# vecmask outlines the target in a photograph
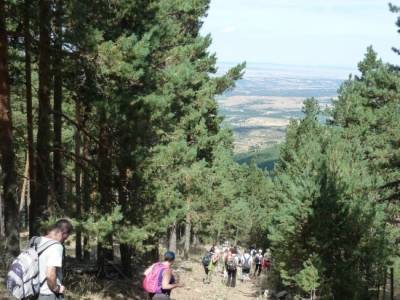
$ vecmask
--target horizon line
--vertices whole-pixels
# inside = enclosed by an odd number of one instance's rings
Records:
[[[233,61],[217,60],[217,65],[220,64],[239,64],[243,62],[246,62],[246,65],[252,64],[251,65],[257,64],[266,65],[282,66],[293,67],[299,67],[314,68],[318,67],[323,68],[346,69],[358,71],[357,64],[355,66],[341,65],[328,65],[324,64],[320,65],[308,64],[310,65],[302,64],[298,64],[280,63],[276,63],[263,61],[245,61],[247,60],[239,61]]]

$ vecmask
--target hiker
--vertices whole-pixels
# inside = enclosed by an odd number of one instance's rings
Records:
[[[255,277],[257,273],[257,276],[259,276],[262,270],[262,264],[263,258],[262,251],[260,248],[258,252],[255,256],[254,259],[255,266],[254,277]]]
[[[221,263],[222,257],[221,249],[218,247],[215,248],[215,252],[213,258],[213,259],[215,262],[215,271],[218,273],[222,273],[223,264]]]
[[[253,260],[249,250],[246,250],[242,257],[241,261],[242,271],[242,275],[241,279],[242,281],[251,279],[250,278],[250,272],[252,265]]]
[[[217,246],[213,245],[212,246],[209,251],[210,252],[215,253],[215,247]]]
[[[215,249],[214,245],[203,257],[202,259],[202,263],[204,268],[205,274],[205,278],[203,278],[203,283],[208,283],[208,285],[211,281],[211,271],[213,271],[214,267],[213,269],[214,264],[212,262],[214,254]]]
[[[237,256],[236,249],[232,248],[231,248],[226,259],[225,265],[227,272],[227,280],[226,285],[229,287],[235,287],[236,283],[237,268],[239,264],[239,261]]]
[[[252,246],[250,249],[250,255],[254,258],[257,253],[255,246]]]
[[[172,271],[171,267],[175,260],[175,253],[171,251],[167,251],[164,255],[164,261],[153,264],[144,271],[145,278],[143,282],[143,287],[145,291],[149,293],[149,298],[153,300],[170,300],[170,295],[172,290],[178,287],[182,287],[185,286],[181,283],[176,282],[175,278]]]
[[[39,257],[39,280],[41,284],[38,300],[49,300],[64,299],[63,295],[65,291],[65,288],[62,284],[63,275],[62,270],[64,251],[63,243],[70,235],[73,229],[72,223],[65,219],[61,219],[49,228],[47,235],[35,239],[34,242],[37,246],[37,249],[44,249],[44,250]]]
[[[211,262],[208,269],[209,269],[209,273],[208,280],[210,284],[211,280],[212,275],[218,267],[220,258],[220,252],[218,248],[216,247],[215,246],[214,252],[211,259]]]
[[[225,248],[222,256],[223,264],[223,280],[227,280],[228,276],[226,265],[226,263],[228,256],[230,256],[231,253],[229,248]]]
[[[264,268],[267,272],[270,271],[271,267],[271,252],[269,248],[268,248],[265,253],[263,259],[263,270]]]
[[[64,299],[63,295],[65,288],[62,284],[63,275],[62,271],[64,248],[62,244],[70,235],[73,228],[70,222],[65,219],[60,219],[49,229],[46,236],[40,237],[35,236],[31,238],[26,249],[22,250],[16,259],[12,263],[9,268],[6,279],[7,288],[11,295],[18,299],[32,299],[49,300]]]

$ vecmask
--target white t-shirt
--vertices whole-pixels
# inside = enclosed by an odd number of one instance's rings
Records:
[[[63,256],[63,247],[58,241],[56,244],[52,245],[48,248],[40,255],[39,260],[39,278],[41,283],[46,277],[48,267],[56,267],[57,280],[57,284],[61,286],[62,278],[62,269],[61,271]],[[54,293],[48,288],[47,280],[40,289],[40,294],[46,295],[50,295]],[[56,241],[45,237],[41,237],[38,250],[40,251],[41,246],[48,247],[44,245],[47,244],[48,245],[53,242]]]

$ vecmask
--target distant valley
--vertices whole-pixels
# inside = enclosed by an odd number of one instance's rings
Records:
[[[244,78],[238,81],[234,89],[217,98],[219,105],[220,114],[225,117],[225,125],[233,129],[235,140],[235,153],[243,153],[256,151],[273,146],[284,140],[286,127],[291,119],[301,118],[303,101],[307,98],[314,97],[318,99],[322,109],[327,108],[331,103],[332,99],[337,96],[337,91],[343,81],[348,77],[352,70],[343,68],[286,66],[266,64],[248,64]],[[227,70],[233,64],[222,64],[219,70],[221,73]]]

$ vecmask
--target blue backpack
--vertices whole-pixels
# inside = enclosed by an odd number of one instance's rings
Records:
[[[212,257],[212,253],[208,252],[203,256],[202,261],[203,266],[208,267],[210,264]]]

